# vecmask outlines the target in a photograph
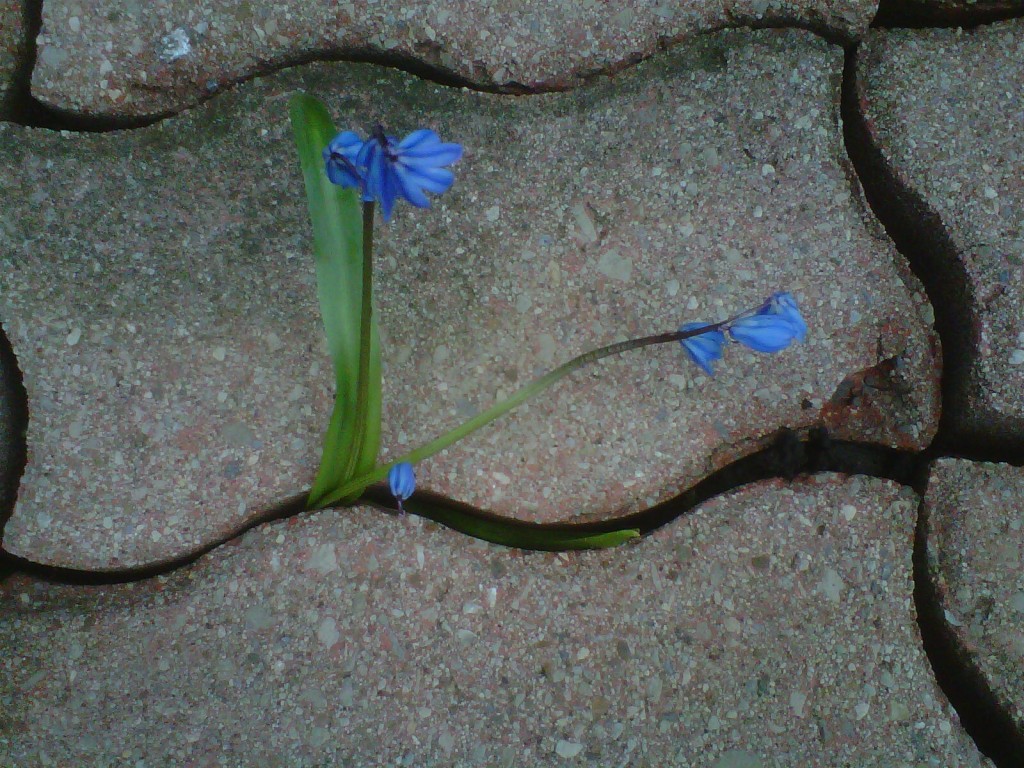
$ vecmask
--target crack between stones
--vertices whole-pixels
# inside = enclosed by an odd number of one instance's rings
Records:
[[[343,62],[370,64],[405,72],[424,81],[447,87],[508,96],[526,96],[571,91],[629,69],[658,53],[681,43],[695,35],[659,39],[650,55],[637,54],[597,69],[576,71],[565,77],[531,85],[514,81],[493,85],[481,83],[409,54],[365,48],[354,48],[345,52],[311,51],[300,56],[288,57],[224,84],[204,97],[194,99],[180,109],[138,117],[96,115],[64,109],[43,103],[31,95],[31,79],[37,55],[36,40],[42,25],[42,0],[26,0],[26,31],[28,38],[23,66],[16,77],[15,96],[9,106],[9,121],[24,126],[72,132],[109,132],[144,128],[192,109],[255,78],[263,77],[294,67],[321,62]],[[704,31],[701,35],[714,34],[724,29],[804,29],[835,45],[846,45],[852,42],[848,36],[822,22],[795,18],[765,21],[737,16],[716,28]]]
[[[803,440],[794,431],[783,428],[776,433],[768,446],[713,473],[679,495],[647,509],[624,517],[581,523],[555,523],[541,524],[513,520],[429,491],[418,491],[417,495],[422,501],[462,512],[484,520],[498,520],[505,524],[530,530],[567,531],[580,535],[600,533],[623,528],[638,528],[643,536],[677,519],[711,499],[749,484],[771,479],[784,479],[791,482],[799,477],[823,473],[857,474],[882,478],[917,488],[922,487],[925,467],[922,454],[873,444],[831,439],[824,428],[813,428]],[[135,582],[169,574],[192,565],[208,553],[239,538],[254,528],[293,517],[304,512],[307,492],[292,496],[242,522],[228,533],[185,553],[139,566],[103,569],[76,568],[41,563],[13,554],[0,547],[0,581],[16,573],[51,582],[81,585],[97,585]],[[397,508],[385,483],[378,483],[368,488],[357,504],[368,505],[392,512]]]

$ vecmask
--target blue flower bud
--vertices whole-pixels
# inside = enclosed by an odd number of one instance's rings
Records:
[[[415,473],[412,464],[406,462],[402,462],[391,467],[388,474],[388,478],[390,489],[396,500],[398,505],[399,511],[404,511],[402,508],[402,502],[410,497],[413,493],[415,489]]]

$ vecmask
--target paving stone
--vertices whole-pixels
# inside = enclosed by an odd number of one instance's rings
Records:
[[[971,355],[964,395],[949,414],[962,428],[990,435],[1012,433],[1019,441],[1024,432],[1024,290],[1024,231],[1020,214],[1024,207],[1024,182],[1020,172],[1024,159],[1024,82],[1019,73],[1024,54],[1024,23],[1018,21],[983,26],[969,33],[951,29],[893,30],[868,36],[861,53],[862,103],[872,137],[897,176],[922,198],[938,216],[951,239],[969,283],[967,322],[971,324]]]
[[[980,670],[1005,711],[1011,715],[1019,731],[1024,730],[1024,573],[1021,568],[1024,557],[1024,469],[1005,464],[978,463],[956,459],[940,459],[932,465],[925,502],[928,516],[928,570],[943,604],[945,619],[970,664]]]
[[[574,757],[598,765],[776,766],[990,766],[979,756],[934,682],[915,624],[911,559],[917,496],[887,481],[824,475],[793,485],[764,483],[718,498],[635,544],[612,550],[564,554],[526,553],[485,544],[417,519],[362,509],[311,515],[251,531],[233,545],[218,548],[191,568],[146,582],[100,588],[59,586],[16,577],[0,585],[0,698],[8,727],[0,756],[19,765],[125,762],[133,764],[320,765],[562,765]]]
[[[610,82],[571,93],[517,99],[445,89],[367,65],[319,65],[255,81],[182,117],[140,131],[103,135],[60,135],[3,127],[12,210],[2,259],[10,276],[0,301],[30,389],[30,455],[18,508],[6,532],[6,547],[27,556],[77,565],[139,563],[190,548],[310,481],[330,403],[329,367],[319,342],[307,224],[285,116],[288,94],[301,87],[326,97],[343,125],[365,126],[379,119],[401,132],[423,121],[467,145],[456,188],[428,212],[402,208],[378,238],[378,285],[385,364],[385,447],[391,457],[432,438],[544,371],[586,350],[624,338],[671,330],[686,320],[719,320],[781,288],[797,294],[811,329],[806,343],[774,358],[731,348],[712,381],[685,360],[677,345],[659,347],[596,367],[420,467],[424,487],[522,519],[620,515],[670,497],[712,471],[761,446],[779,428],[828,423],[838,436],[920,449],[932,439],[937,419],[938,366],[923,291],[865,212],[844,164],[835,106],[842,51],[803,31],[722,32],[646,63]],[[628,280],[599,268],[613,254],[633,266]]]
[[[384,353],[385,453],[391,457],[433,438],[546,370],[588,349],[629,337],[674,330],[682,321],[719,320],[781,288],[796,293],[811,328],[806,343],[773,357],[731,348],[712,381],[684,359],[677,345],[665,345],[596,366],[418,468],[422,486],[508,515],[537,520],[620,515],[662,500],[770,440],[776,429],[828,423],[838,436],[920,449],[936,431],[939,371],[927,304],[919,285],[862,208],[857,187],[845,171],[835,105],[842,51],[803,31],[722,32],[657,58],[607,83],[570,93],[517,99],[442,88],[368,65],[317,65],[253,82],[184,116],[143,130],[107,135],[62,135],[3,126],[9,198],[20,202],[1,256],[10,275],[0,302],[25,373],[30,400],[30,461],[5,546],[27,556],[80,565],[142,562],[189,548],[311,480],[332,387],[317,325],[308,226],[286,120],[287,96],[299,87],[323,95],[343,125],[366,126],[379,119],[400,133],[422,122],[467,145],[455,188],[427,212],[402,207],[378,237],[377,283]],[[611,255],[632,265],[628,281],[599,267]]]
[[[185,0],[45,0],[33,86],[34,95],[48,105],[91,115],[142,117],[181,111],[238,80],[300,61],[326,57],[383,57],[421,63],[484,87],[559,89],[577,85],[599,74],[627,66],[684,38],[730,24],[804,24],[854,39],[865,32],[878,4],[873,0],[740,0],[667,3],[656,0],[634,0],[623,4],[570,0],[507,3],[496,0],[430,0],[411,3],[392,0],[356,0],[344,3],[295,0],[239,0],[197,3]]]
[[[11,98],[17,75],[22,68],[26,49],[26,35],[24,27],[24,19],[23,0],[0,0],[0,120],[8,119]]]

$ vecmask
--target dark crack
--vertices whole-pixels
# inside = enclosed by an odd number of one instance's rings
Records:
[[[4,528],[13,513],[19,485],[27,460],[27,449],[26,436],[28,421],[27,397],[22,376],[13,349],[0,320],[0,425],[0,434],[4,439],[4,444],[0,446],[0,542],[2,542]]]
[[[1018,0],[986,0],[976,3],[967,2],[943,4],[934,0],[880,0],[877,13],[871,25],[878,28],[932,28],[943,27],[968,29],[1000,21],[1024,17],[1024,5]]]

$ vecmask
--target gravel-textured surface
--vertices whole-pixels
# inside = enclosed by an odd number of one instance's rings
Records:
[[[9,119],[10,101],[14,87],[16,76],[21,69],[26,50],[26,36],[24,26],[23,0],[0,0],[0,120]]]
[[[1024,177],[1021,173],[1024,162],[1024,78],[1019,76],[1024,58],[1024,20],[984,26],[968,33],[950,29],[889,31],[870,35],[861,50],[859,76],[864,84],[864,107],[873,138],[898,176],[936,212],[952,240],[969,283],[968,311],[962,322],[971,323],[973,351],[964,398],[950,413],[959,426],[977,432],[1024,434],[1024,242]]]
[[[1024,558],[1024,469],[1004,464],[975,463],[963,460],[941,459],[932,466],[925,503],[929,519],[928,534],[929,573],[943,602],[945,619],[957,639],[962,653],[980,670],[992,690],[1020,730],[1024,730]]]
[[[140,117],[175,111],[208,97],[239,79],[298,61],[324,57],[385,57],[423,63],[481,86],[549,88],[576,86],[597,74],[622,68],[682,39],[730,24],[800,23],[854,39],[865,32],[878,4],[873,0],[736,0],[677,3],[647,0],[619,4],[584,0],[515,0],[424,0],[414,3],[379,0],[336,2],[300,0],[151,0],[45,0],[32,93],[46,104],[84,114]]]
[[[286,118],[287,95],[302,87],[325,98],[342,125],[364,128],[379,119],[400,133],[423,123],[467,145],[456,187],[428,212],[403,207],[378,236],[378,286],[385,365],[385,451],[391,455],[427,441],[542,372],[590,347],[675,328],[684,320],[719,320],[781,288],[797,295],[811,329],[806,342],[775,357],[730,348],[712,380],[700,373],[673,343],[594,367],[419,468],[422,485],[511,516],[539,519],[618,515],[660,501],[762,444],[778,428],[826,423],[841,437],[921,449],[936,429],[938,374],[928,306],[914,277],[869,221],[845,167],[835,105],[843,52],[804,31],[720,32],[658,57],[613,80],[571,93],[518,99],[445,89],[368,65],[319,65],[253,82],[186,115],[140,131],[69,136],[2,126],[3,184],[14,205],[0,253],[7,275],[0,305],[23,363],[32,411],[29,466],[5,546],[21,555],[70,564],[140,563],[188,548],[310,481],[330,403],[329,367],[319,342],[307,221]]]
[[[917,497],[886,481],[825,475],[794,486],[759,484],[715,500],[636,544],[608,551],[562,555],[532,554],[486,545],[419,521],[364,509],[319,514],[256,530],[172,577],[108,588],[63,587],[15,578],[0,585],[0,637],[17,637],[16,653],[0,653],[1,761],[23,766],[84,764],[277,766],[352,765],[663,765],[804,768],[808,766],[988,766],[966,737],[935,684],[918,636],[912,600],[911,549]]]

